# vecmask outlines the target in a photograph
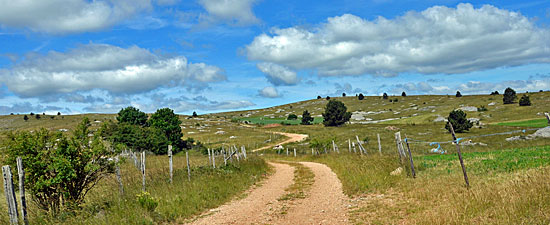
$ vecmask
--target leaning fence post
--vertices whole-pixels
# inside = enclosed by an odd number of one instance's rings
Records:
[[[408,140],[406,137],[405,141],[408,151],[410,161],[411,169],[412,174],[413,178],[416,178],[416,174],[414,166],[412,154],[409,146]]]
[[[396,144],[398,152],[400,163],[403,164],[403,159],[405,156],[403,152],[403,147],[401,141],[401,137],[400,132],[396,132],[395,135]]]
[[[169,182],[172,183],[173,181],[173,162],[172,149],[172,145],[168,145],[168,149],[169,165],[169,175],[170,177]]]
[[[11,169],[9,165],[7,165],[2,167],[3,176],[4,180],[4,189],[8,206],[8,211],[10,219],[10,224],[18,225],[18,215],[17,204],[12,177]]]
[[[544,113],[548,121],[549,126],[550,124],[550,114],[548,113]]]
[[[119,164],[119,160],[118,156],[116,157],[115,158],[115,174],[117,181],[117,182],[119,186],[119,190],[121,195],[124,195],[124,190],[122,181],[121,176],[120,168]]]
[[[367,150],[363,147],[358,137],[359,136],[356,136],[358,147],[359,145],[359,149],[363,154],[363,151],[366,155],[367,154]]]
[[[353,152],[356,153],[357,152],[356,149],[355,142],[352,142]]]
[[[25,194],[24,182],[25,178],[25,174],[22,162],[22,158],[21,157],[17,157],[17,165],[19,180],[20,199],[21,203],[21,212],[24,223],[26,225],[28,224],[27,213],[27,208]]]
[[[467,188],[469,189],[470,185],[469,186],[469,181],[466,170],[463,160],[462,155],[460,150],[459,141],[456,137],[453,126],[452,125],[450,121],[448,122],[450,129],[451,133],[453,137],[453,139],[457,147],[457,153],[459,158],[463,173]]]
[[[382,153],[381,143],[380,139],[380,135],[378,133],[377,136],[378,142],[379,152],[380,156]]]
[[[145,174],[146,168],[146,158],[145,151],[144,151],[142,152],[141,153],[141,163],[142,181],[142,189],[144,193],[146,190],[146,178]]]
[[[190,181],[191,176],[190,165],[188,153],[188,151],[186,151],[186,157],[187,165],[188,177],[188,181]]]

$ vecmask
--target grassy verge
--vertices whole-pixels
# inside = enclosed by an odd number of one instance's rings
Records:
[[[294,162],[282,161],[277,162],[288,164],[295,167],[294,176],[294,180],[293,178],[294,183],[285,190],[288,192],[277,200],[282,201],[291,201],[295,199],[302,199],[306,197],[306,192],[311,186],[314,182],[314,178],[315,176],[313,172],[307,167],[299,163]]]
[[[536,120],[532,120],[513,122],[507,122],[499,123],[496,125],[508,126],[523,127],[527,127],[542,128],[548,126],[548,120],[546,119],[534,119]]]
[[[86,203],[82,207],[82,209],[53,216],[38,210],[31,204],[29,208],[29,217],[31,224],[147,224],[170,223],[181,223],[209,209],[214,208],[230,200],[264,177],[269,168],[263,159],[251,156],[248,160],[215,169],[207,167],[206,158],[195,154],[192,158],[191,182],[187,180],[187,170],[185,166],[185,156],[174,156],[174,179],[171,185],[168,180],[167,156],[152,156],[147,158],[147,192],[151,195],[150,202],[155,202],[159,205],[153,210],[148,210],[138,202],[138,196],[141,192],[141,177],[138,170],[134,167],[133,162],[125,162],[121,168],[125,192],[124,196],[120,196],[115,177],[110,177],[104,180],[88,194]],[[0,223],[4,224],[8,223],[7,215],[1,214]],[[0,210],[7,212],[5,204],[0,204]],[[1,201],[6,202],[2,197]]]

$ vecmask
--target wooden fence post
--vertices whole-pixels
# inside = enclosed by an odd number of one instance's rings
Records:
[[[118,163],[119,163],[119,158],[117,157],[119,156],[115,157],[115,165],[116,163],[115,170],[115,174],[117,181],[117,182],[119,186],[119,190],[121,195],[124,195],[124,190],[122,181],[121,176],[120,167]]]
[[[188,176],[188,180],[189,182],[191,178],[190,163],[188,153],[188,151],[186,151],[186,156],[187,166]]]
[[[379,149],[379,153],[381,156],[382,152],[381,143],[380,139],[380,135],[378,133],[377,135],[378,145]]]
[[[359,136],[356,136],[358,147],[359,145],[359,149],[360,151],[365,153],[366,155],[367,153],[366,149],[362,146],[362,145],[358,137]]]
[[[11,169],[9,165],[7,165],[2,167],[3,176],[4,182],[4,190],[8,206],[8,211],[10,219],[10,224],[18,225],[18,214],[16,197],[13,183]]]
[[[28,225],[27,210],[26,200],[25,195],[25,190],[24,186],[25,174],[22,162],[22,158],[21,157],[17,157],[17,165],[19,180],[20,202],[21,200],[21,212],[23,220],[25,225]]]
[[[294,157],[297,157],[296,152],[296,148],[294,148]]]
[[[312,149],[312,155],[314,155],[314,149],[312,147],[311,151]]]
[[[402,143],[401,141],[401,137],[400,132],[396,132],[395,135],[396,144],[398,152],[400,163],[403,164],[403,158],[405,158],[405,156]]]
[[[351,141],[352,140],[348,139],[348,152],[351,153]]]
[[[210,148],[207,148],[208,158],[209,161],[208,165],[211,165],[212,163],[211,155]]]
[[[141,152],[141,163],[142,181],[142,191],[145,192],[146,190],[146,171],[146,158],[145,151]]]
[[[548,121],[549,126],[550,124],[550,114],[548,113],[544,113]]]
[[[413,178],[416,178],[416,174],[415,170],[414,165],[412,154],[410,149],[409,144],[407,139],[405,139],[405,141],[408,151],[410,162],[411,170]]]
[[[215,151],[212,150],[212,163],[214,170],[216,167],[215,158],[216,154],[215,156]]]
[[[356,153],[356,149],[355,142],[352,142],[353,152]]]
[[[289,155],[289,151],[287,147],[286,149],[286,155],[288,156]]]
[[[172,145],[168,145],[168,149],[169,165],[169,173],[170,179],[169,178],[170,185],[173,181],[173,162],[172,149]]]
[[[463,160],[462,155],[460,149],[459,142],[456,137],[456,135],[454,131],[454,129],[450,121],[448,122],[451,132],[452,136],[457,148],[457,153],[459,158],[463,173],[467,188],[469,189],[470,185],[469,186],[469,181],[466,170]]]

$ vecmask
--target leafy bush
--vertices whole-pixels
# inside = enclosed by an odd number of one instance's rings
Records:
[[[182,123],[172,109],[168,108],[157,109],[157,111],[151,115],[151,117],[147,123],[152,127],[162,130],[167,138],[170,144],[171,144],[176,148],[181,149],[183,143],[181,139],[183,135],[180,125]]]
[[[126,123],[134,125],[143,126],[145,126],[148,118],[146,114],[138,109],[131,106],[125,108],[120,110],[116,119],[120,123]]]
[[[461,110],[452,110],[449,115],[448,120],[452,125],[456,133],[462,133],[469,130],[473,125],[467,118],[467,114]],[[448,123],[446,123],[445,128],[446,129],[450,132],[450,128]]]
[[[388,94],[387,93],[383,93],[383,99],[388,99]]]
[[[527,95],[523,95],[520,100],[519,103],[520,106],[531,106],[531,102],[529,96]]]
[[[342,93],[342,97],[346,97],[346,93]]]
[[[330,100],[330,96],[328,96],[327,95],[326,100]]]
[[[479,112],[489,111],[488,110],[486,107],[482,105],[483,106],[478,107],[477,110]]]
[[[53,132],[43,129],[33,132],[22,132],[8,135],[6,142],[7,163],[16,168],[16,158],[21,157],[26,174],[25,179],[25,187],[30,193],[32,200],[42,209],[57,212],[61,209],[78,207],[84,200],[87,193],[105,176],[113,172],[114,166],[114,160],[108,159],[117,154],[108,148],[98,134],[92,134],[88,129],[90,125],[88,118],[84,118],[69,138],[60,132]]]
[[[342,102],[335,100],[330,100],[327,104],[325,110],[326,111],[322,114],[324,118],[323,124],[326,126],[339,126],[343,124],[348,121],[351,117],[351,112],[347,112],[347,107]]]
[[[364,98],[364,96],[361,92],[358,96],[358,100],[363,100]]]
[[[322,97],[321,96],[317,96],[317,99],[321,99]]]
[[[494,91],[493,93],[492,91],[490,95],[499,95],[501,94],[497,91]]]
[[[136,195],[137,202],[138,202],[140,206],[150,212],[152,212],[157,208],[158,204],[159,204],[157,200],[151,196],[148,192],[143,192],[141,193]]]
[[[458,97],[462,97],[462,95],[460,91],[457,91],[455,96]]]
[[[510,104],[514,103],[514,102],[517,98],[516,93],[512,88],[508,87],[505,91],[504,95],[503,96],[503,103],[506,104]]]
[[[403,91],[401,95],[402,97],[406,97],[407,96],[405,92]]]
[[[293,114],[289,114],[287,118],[287,120],[294,120],[298,119],[297,115]]]
[[[309,110],[306,110],[303,112],[301,124],[304,125],[310,125],[313,121],[314,119],[308,111]]]

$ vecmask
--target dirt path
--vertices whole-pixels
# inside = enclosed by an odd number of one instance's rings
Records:
[[[269,164],[275,167],[275,173],[268,178],[262,185],[254,189],[250,190],[246,198],[231,202],[216,209],[210,210],[210,212],[192,223],[190,224],[202,224],[206,225],[215,224],[263,224],[270,223],[272,216],[270,215],[273,211],[273,205],[277,203],[277,199],[285,193],[285,189],[293,183],[294,173],[294,168],[286,164],[271,163]],[[212,215],[207,215],[212,213]]]
[[[253,152],[255,152],[272,148],[273,147],[278,145],[282,145],[295,142],[299,142],[304,140],[309,137],[307,136],[309,135],[291,133],[277,132],[272,132],[275,134],[283,135],[288,137],[290,138],[286,140],[275,144],[264,146],[264,147],[253,150]]]
[[[234,201],[213,210],[203,216],[190,224],[349,224],[348,217],[348,205],[350,201],[342,192],[342,184],[330,168],[322,164],[310,162],[300,162],[305,166],[311,169],[315,176],[314,183],[306,194],[306,198],[289,201],[278,201],[277,199],[287,193],[285,189],[293,183],[294,174],[294,168],[286,164],[270,163],[276,170],[275,174],[268,178],[263,185],[251,190],[246,198]]]
[[[326,165],[312,162],[302,162],[300,163],[310,168],[315,175],[315,181],[305,199],[296,200],[293,206],[288,210],[288,214],[283,218],[273,223],[274,224],[349,224],[348,217],[348,207],[350,200],[343,194],[342,185],[334,172]]]

